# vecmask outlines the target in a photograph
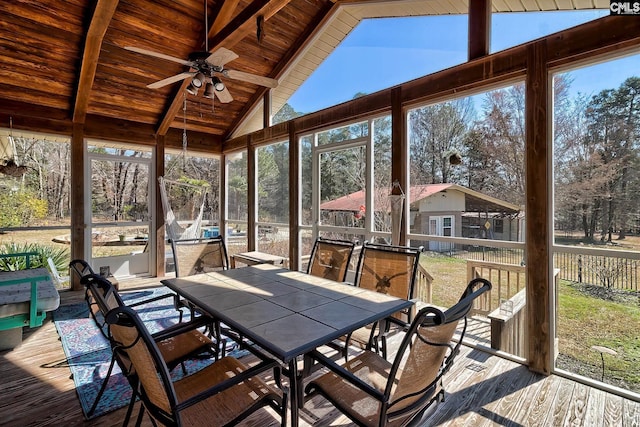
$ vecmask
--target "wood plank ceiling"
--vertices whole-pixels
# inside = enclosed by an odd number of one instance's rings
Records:
[[[251,83],[225,78],[224,82],[235,100],[227,104],[213,103],[202,96],[184,95],[189,80],[174,83],[158,89],[147,89],[148,84],[185,71],[184,65],[126,50],[124,46],[133,46],[184,59],[192,52],[204,50],[206,30],[210,52],[222,46],[240,55],[226,66],[231,69],[278,79],[279,87],[272,92],[274,111],[279,108],[361,19],[377,16],[397,16],[466,13],[468,2],[413,0],[399,2],[308,0],[12,0],[0,2],[0,127],[8,127],[11,117],[14,128],[69,135],[74,124],[82,126],[88,137],[154,144],[156,135],[165,135],[167,146],[180,146],[183,124],[202,148],[219,151],[223,141],[234,134],[251,131],[263,126],[262,102],[267,89]],[[494,1],[494,12],[528,10],[549,10],[606,7],[601,0],[586,5],[571,1],[520,2],[515,1]],[[204,13],[205,1],[207,5],[208,24],[205,30]],[[187,108],[184,114],[183,102],[186,97]]]

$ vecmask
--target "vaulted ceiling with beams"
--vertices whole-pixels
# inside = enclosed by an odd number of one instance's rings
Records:
[[[439,0],[362,1],[344,0],[12,0],[0,2],[0,127],[8,127],[11,117],[13,128],[70,135],[76,125],[89,137],[154,144],[158,135],[165,136],[168,146],[178,145],[185,126],[201,149],[219,151],[224,141],[232,136],[262,128],[264,123],[263,102],[269,98],[272,112],[277,111],[306,79],[362,19],[377,17],[456,14],[467,14],[469,1]],[[225,96],[203,97],[204,86],[196,96],[186,92],[195,72],[188,60],[191,53],[205,51],[218,52],[216,59],[230,72],[215,73],[226,87]],[[607,8],[610,2],[601,0],[569,0],[543,1],[493,0],[492,12],[505,12]],[[183,73],[183,78],[157,88],[147,88],[150,84]],[[278,86],[272,89],[260,84],[263,80],[245,74],[277,80]],[[220,60],[220,47],[237,54]],[[140,49],[157,54],[140,53]]]

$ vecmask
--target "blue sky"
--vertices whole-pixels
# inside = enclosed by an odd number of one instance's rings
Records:
[[[365,20],[352,31],[338,47],[291,97],[289,103],[296,111],[307,113],[319,110],[352,99],[357,92],[370,93],[465,62],[467,58],[467,15],[434,17],[385,18]],[[607,15],[608,9],[573,12],[524,13],[494,14],[492,18],[492,32],[491,51],[495,52]],[[604,88],[615,88],[630,75],[640,75],[640,53],[634,56],[572,72],[573,79],[572,91],[593,94]]]

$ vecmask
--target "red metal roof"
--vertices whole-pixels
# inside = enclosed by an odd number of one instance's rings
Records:
[[[522,209],[518,206],[513,204],[456,184],[450,183],[438,184],[417,185],[410,188],[409,200],[412,205],[418,201],[449,189],[461,192],[465,194],[465,212],[498,212],[512,214],[520,212]],[[363,210],[366,205],[365,198],[365,191],[361,190],[321,204],[320,210],[333,211],[358,212]],[[389,188],[378,189],[378,194],[374,196],[374,203],[376,211],[390,210],[390,200],[388,196],[391,192]]]
[[[365,191],[361,190],[321,204],[321,210],[340,211],[351,211],[355,212],[360,211],[360,206],[365,206]],[[438,184],[418,185],[410,187],[410,192],[409,199],[412,203],[447,189],[454,185],[446,182],[446,184]],[[378,196],[373,200],[388,200],[385,196],[391,193],[391,189],[381,189]]]

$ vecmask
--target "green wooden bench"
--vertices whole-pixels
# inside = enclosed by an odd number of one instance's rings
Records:
[[[0,260],[12,257],[25,257],[26,270],[6,271],[0,271],[0,350],[12,349],[22,341],[22,328],[26,326],[32,328],[37,327],[43,324],[47,312],[55,310],[59,306],[60,298],[57,290],[46,268],[31,268],[33,257],[39,257],[36,252],[23,252],[25,253],[0,254]]]

